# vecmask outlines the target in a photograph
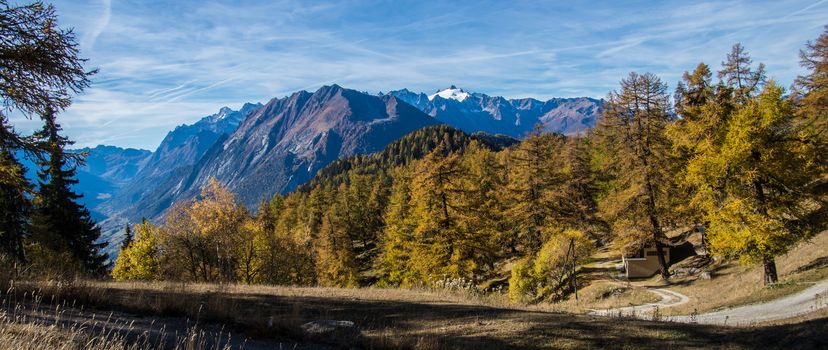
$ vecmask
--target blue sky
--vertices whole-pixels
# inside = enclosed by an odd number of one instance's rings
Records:
[[[262,102],[300,90],[314,90],[324,84],[336,83],[346,87],[373,92],[405,88],[428,93],[455,83],[467,90],[495,95],[540,98],[581,96],[604,97],[629,71],[654,72],[673,87],[682,73],[703,60],[716,68],[735,41],[743,43],[756,61],[766,63],[769,75],[787,87],[800,71],[797,53],[807,40],[814,40],[828,23],[828,1],[745,1],[607,2],[477,1],[246,1],[54,0],[62,27],[75,27],[83,56],[90,59],[88,66],[101,69],[90,87],[60,118],[68,135],[81,147],[103,144],[154,149],[169,130],[182,123],[190,123],[226,105],[236,109],[244,102]],[[17,120],[18,128],[25,130],[36,123]]]

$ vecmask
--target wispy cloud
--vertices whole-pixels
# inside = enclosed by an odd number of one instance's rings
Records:
[[[100,72],[90,89],[78,97],[62,118],[66,130],[82,147],[103,143],[153,149],[173,126],[197,120],[224,105],[232,106],[283,96],[300,89],[312,90],[330,82],[365,91],[385,91],[402,87],[429,92],[453,83],[470,90],[513,97],[605,96],[629,70],[652,71],[673,84],[683,72],[702,60],[716,67],[734,42],[743,42],[757,62],[767,63],[770,74],[786,85],[799,73],[797,51],[807,40],[816,38],[828,20],[828,3],[803,1],[649,2],[595,4],[591,2],[562,3],[481,1],[473,3],[430,1],[367,1],[325,2],[297,0],[229,2],[185,0],[172,2],[140,1],[62,0],[55,2],[62,24],[77,28],[83,53]],[[38,124],[30,121],[19,128]]]
[[[100,14],[97,15],[98,19],[91,24],[88,31],[86,31],[80,43],[81,47],[90,52],[94,47],[95,42],[100,34],[103,32],[109,23],[111,18],[111,0],[100,0]]]

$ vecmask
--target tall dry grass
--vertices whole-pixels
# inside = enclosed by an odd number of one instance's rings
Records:
[[[93,350],[138,349],[172,349],[176,350],[195,349],[231,349],[233,342],[229,332],[209,332],[199,327],[198,322],[182,330],[168,330],[164,327],[157,329],[150,327],[137,327],[133,319],[110,315],[97,315],[92,311],[85,310],[85,306],[104,301],[104,296],[101,291],[81,283],[73,283],[53,281],[39,283],[36,289],[29,285],[17,284],[4,275],[0,281],[5,287],[0,292],[0,349],[89,349]]]

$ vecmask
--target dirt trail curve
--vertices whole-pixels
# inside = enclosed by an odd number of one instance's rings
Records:
[[[682,294],[670,290],[664,289],[648,288],[649,291],[661,297],[661,300],[655,303],[646,304],[613,309],[599,310],[592,310],[589,314],[603,316],[628,317],[645,318],[647,319],[652,318],[652,313],[656,310],[680,305],[688,302],[689,298]]]
[[[691,316],[678,316],[658,317],[662,320],[674,322],[724,325],[748,325],[791,318],[828,307],[828,280],[823,280],[808,288],[795,294],[764,303],[754,304],[730,308],[713,312]],[[657,303],[607,310],[595,310],[590,314],[606,316],[618,316],[635,317],[643,319],[653,319],[653,310],[672,307],[688,302],[688,297],[676,292],[665,289],[648,289],[663,298]]]
[[[674,316],[663,319],[676,322],[726,325],[745,325],[787,319],[812,312],[828,306],[828,280],[823,280],[808,288],[795,294],[764,303],[754,304],[731,308],[695,316]]]

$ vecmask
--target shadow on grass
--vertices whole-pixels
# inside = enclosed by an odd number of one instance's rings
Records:
[[[137,315],[152,316],[173,315],[223,326],[253,339],[280,341],[287,339],[301,342],[314,341],[302,338],[299,326],[305,322],[324,319],[349,320],[359,325],[364,336],[363,347],[371,349],[404,348],[431,349],[544,349],[569,348],[640,348],[651,349],[674,348],[725,348],[748,349],[755,348],[816,349],[828,347],[824,335],[828,333],[828,320],[824,319],[795,324],[752,328],[738,328],[661,322],[520,310],[485,306],[435,302],[367,300],[351,297],[292,296],[245,293],[199,292],[135,289],[102,288],[106,299],[93,306],[99,309],[126,311]]]

